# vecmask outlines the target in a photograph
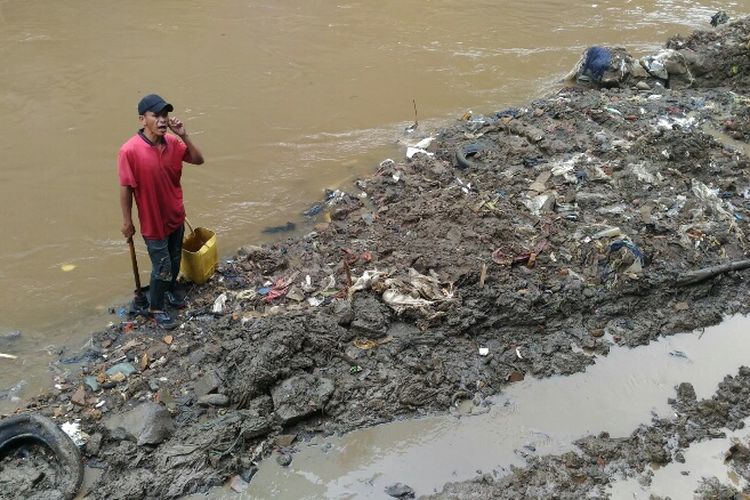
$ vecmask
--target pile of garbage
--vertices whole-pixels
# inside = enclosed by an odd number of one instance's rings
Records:
[[[410,128],[410,148],[402,161],[383,161],[372,176],[357,181],[349,192],[333,191],[305,212],[304,234],[265,246],[243,246],[209,283],[191,290],[177,329],[167,335],[141,316],[127,318],[93,337],[79,372],[62,371],[52,392],[33,401],[27,408],[76,425],[88,466],[104,471],[90,493],[93,498],[178,497],[226,483],[240,492],[252,478],[258,460],[273,454],[286,465],[291,461],[296,440],[450,408],[465,398],[483,406],[510,381],[581,371],[615,345],[639,345],[658,337],[718,322],[724,314],[747,311],[745,270],[750,213],[750,160],[748,156],[749,18],[710,31],[670,40],[663,52],[635,60],[624,48],[588,50],[571,76],[577,83],[527,105],[480,116],[468,114],[444,130],[422,135],[419,127]]]

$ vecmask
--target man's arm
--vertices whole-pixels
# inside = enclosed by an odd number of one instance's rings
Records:
[[[197,165],[203,164],[204,160],[203,156],[199,149],[194,144],[187,133],[184,125],[180,120],[175,117],[170,117],[168,122],[170,130],[180,137],[187,147],[187,151],[190,157],[189,163]]]
[[[186,132],[181,138],[187,147],[191,160],[189,163],[200,165],[204,163],[204,159],[201,152],[194,144]]]
[[[122,235],[129,241],[135,233],[135,228],[132,221],[132,210],[133,188],[129,186],[120,186],[120,201],[123,218]]]

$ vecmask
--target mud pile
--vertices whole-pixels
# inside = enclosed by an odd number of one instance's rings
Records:
[[[607,84],[571,86],[527,106],[464,119],[415,145],[404,162],[383,161],[373,176],[358,181],[350,192],[333,192],[309,210],[309,233],[266,247],[246,246],[205,286],[191,290],[180,328],[171,333],[157,330],[143,317],[135,316],[94,335],[80,373],[59,375],[51,392],[27,407],[63,422],[79,419],[88,439],[84,449],[89,467],[104,471],[89,493],[92,498],[177,497],[221,484],[232,476],[235,490],[252,478],[256,462],[273,449],[289,451],[292,441],[317,433],[331,434],[408,416],[443,411],[464,398],[481,405],[510,381],[580,371],[615,345],[636,346],[657,337],[719,322],[725,314],[748,311],[746,275],[750,184],[747,133],[750,19],[668,42],[664,59],[677,58],[662,71],[648,61],[638,64],[623,51],[616,52],[629,69],[608,75]],[[640,459],[665,460],[661,438],[645,434],[613,444],[601,436],[589,455],[637,469]],[[575,492],[604,482],[611,469],[593,469],[581,455],[547,458],[552,474],[563,474],[557,492]]]

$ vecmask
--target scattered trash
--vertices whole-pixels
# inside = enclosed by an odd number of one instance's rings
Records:
[[[542,212],[549,211],[554,208],[556,198],[555,194],[550,192],[551,193],[545,193],[529,198],[522,199],[522,203],[528,208],[533,215],[539,217]]]
[[[633,243],[627,240],[617,239],[609,245],[609,254],[624,251],[631,257],[629,258],[620,257],[617,265],[610,261],[608,264],[609,270],[614,272],[621,271],[625,273],[639,274],[643,271],[644,261],[644,252]]]
[[[588,49],[585,54],[585,58],[580,77],[589,77],[594,81],[600,81],[605,71],[609,69],[612,59],[609,50],[603,47],[593,46]]]
[[[726,11],[720,10],[711,16],[710,22],[711,27],[717,27],[728,22],[730,18]]]
[[[127,362],[123,362],[114,365],[105,371],[106,375],[110,377],[113,377],[118,374],[121,374],[127,377],[137,371],[135,367],[131,363]]]
[[[455,179],[456,183],[461,190],[463,192],[468,195],[468,194],[472,192],[476,192],[476,189],[472,187],[472,183],[466,183],[459,178],[457,176]]]
[[[69,272],[74,270],[77,266],[73,264],[65,264],[61,265],[61,270],[64,272]]]
[[[215,300],[212,307],[211,311],[216,314],[222,313],[225,307],[228,298],[226,293],[221,293]],[[258,292],[262,294],[260,290]]]
[[[434,153],[429,152],[423,149],[414,147],[407,147],[406,153],[406,157],[410,159],[414,157],[415,155],[419,154],[423,154],[427,156],[434,156]]]
[[[265,234],[277,234],[281,233],[294,231],[297,225],[292,222],[287,222],[286,224],[279,226],[271,226],[264,228],[261,232]]]
[[[358,348],[364,350],[368,350],[376,347],[379,345],[376,341],[368,339],[356,339],[351,343]]]
[[[383,301],[397,312],[402,312],[406,309],[411,308],[420,308],[432,305],[435,302],[420,298],[416,298],[403,294],[402,294],[395,290],[387,290],[382,294]]]
[[[235,299],[240,302],[245,301],[251,301],[255,299],[259,295],[259,291],[252,289],[247,289],[239,292],[235,295]],[[271,290],[267,290],[266,293]]]
[[[481,143],[470,143],[468,144],[461,145],[456,148],[455,155],[457,166],[460,169],[474,168],[480,165],[479,163],[473,161],[472,159],[487,149],[487,146]]]
[[[382,300],[399,314],[408,309],[419,309],[424,310],[437,302],[453,299],[453,288],[451,283],[443,287],[436,274],[432,271],[429,276],[422,274],[410,267],[407,279],[390,277],[383,280],[380,286],[382,290]]]
[[[480,347],[478,350],[480,356],[487,356],[489,353],[489,348],[485,347]]]
[[[273,286],[268,292],[262,300],[266,302],[270,302],[275,299],[284,296],[288,293],[290,285],[291,285],[299,274],[299,272],[295,272],[290,276],[285,278],[283,277],[278,278],[274,281]]]
[[[75,444],[75,445],[80,447],[85,445],[89,438],[89,435],[82,431],[80,421],[74,422],[64,422],[61,426],[61,430],[67,434]]]
[[[612,227],[598,232],[590,237],[594,240],[598,240],[604,238],[621,236],[623,231],[618,227]]]
[[[405,484],[400,483],[396,483],[385,488],[385,493],[394,498],[405,499],[411,499],[415,497],[415,493],[413,489]]]

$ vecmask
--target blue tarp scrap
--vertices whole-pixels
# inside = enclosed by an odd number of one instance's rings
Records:
[[[610,67],[612,58],[609,50],[603,47],[593,46],[587,50],[581,74],[588,74],[594,81],[599,82],[604,74]]]

